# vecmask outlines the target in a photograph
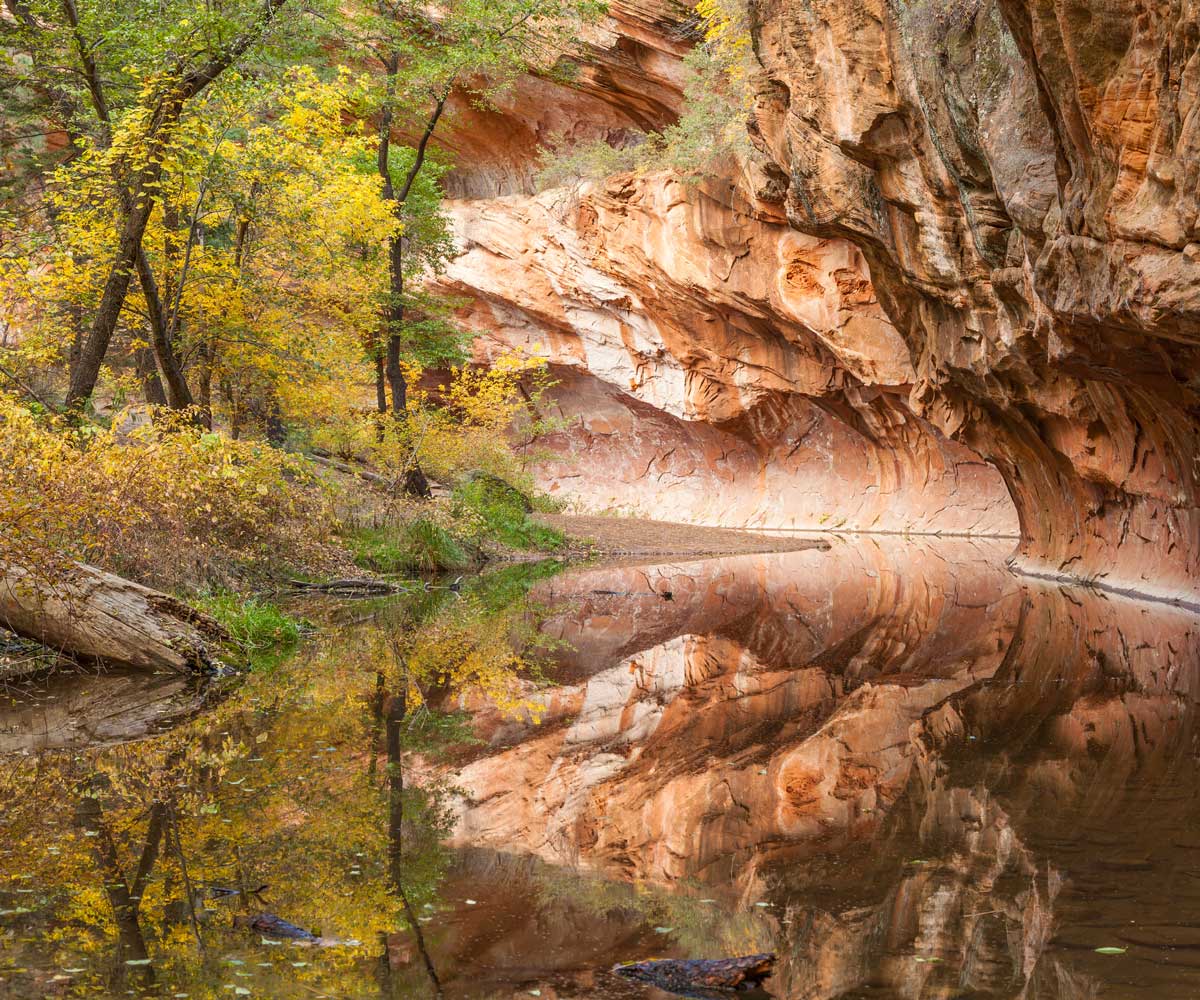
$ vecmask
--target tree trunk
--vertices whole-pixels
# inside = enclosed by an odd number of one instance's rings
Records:
[[[179,672],[206,671],[216,668],[218,647],[227,637],[217,622],[173,597],[79,562],[59,581],[52,585],[35,580],[27,571],[12,565],[5,566],[0,577],[0,625],[82,660],[149,670],[169,670]]]
[[[144,168],[132,196],[133,206],[124,220],[116,256],[107,278],[101,300],[90,331],[82,345],[76,365],[72,369],[66,402],[69,408],[80,407],[91,397],[124,303],[141,248],[141,243],[153,205],[153,191],[161,175],[162,148],[152,149],[150,165]]]
[[[167,401],[159,376],[152,350],[146,347],[137,348],[135,356],[135,369],[142,388],[145,401],[148,406],[158,407],[165,406]]]
[[[161,296],[151,268],[143,250],[139,249],[137,256],[137,269],[150,320],[151,346],[165,392],[167,405],[176,410],[187,409],[195,404],[178,358],[175,353]]]
[[[256,42],[288,0],[269,0],[260,19],[226,47],[213,54],[204,64],[189,72],[159,100],[148,123],[144,155],[146,165],[139,170],[129,190],[130,202],[122,224],[116,255],[107,277],[99,306],[76,365],[72,369],[66,402],[69,408],[80,408],[92,395],[106,354],[122,310],[161,178],[168,145],[187,103],[222,74]],[[96,112],[104,119],[108,113],[100,105]]]

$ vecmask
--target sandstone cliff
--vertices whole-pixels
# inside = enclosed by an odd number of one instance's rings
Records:
[[[558,404],[581,421],[552,443],[565,458],[542,468],[545,483],[594,507],[616,506],[707,523],[1021,533],[1020,560],[1030,571],[1087,578],[1111,587],[1195,601],[1199,548],[1196,346],[1200,324],[1200,240],[1196,197],[1200,28],[1190,3],[1070,5],[1047,0],[754,0],[750,6],[761,81],[751,129],[756,155],[699,184],[652,174],[532,195],[532,146],[571,119],[579,133],[660,127],[679,110],[678,59],[690,36],[679,10],[651,1],[617,4],[578,87],[552,110],[520,91],[492,119],[507,138],[459,170],[453,209],[463,254],[443,279],[473,300],[463,319],[482,336],[481,357],[503,345],[538,345],[567,373]]]

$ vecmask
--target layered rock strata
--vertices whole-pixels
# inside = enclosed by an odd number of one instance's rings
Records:
[[[969,450],[949,440],[909,410],[906,400],[914,375],[905,346],[876,301],[863,256],[847,241],[810,238],[759,212],[729,184],[694,185],[660,174],[641,178],[619,177],[597,187],[451,204],[461,254],[438,280],[444,291],[473,300],[460,317],[476,334],[480,360],[512,348],[540,354],[552,361],[559,381],[552,401],[568,428],[538,442],[556,456],[537,467],[544,486],[592,509],[616,508],[656,517],[731,526],[1016,534],[1016,518],[999,474]]]
[[[504,185],[473,181],[469,163],[459,170],[461,194],[503,189],[509,197],[453,206],[464,254],[446,276],[447,286],[474,299],[463,320],[487,339],[480,350],[536,344],[573,375],[558,397],[565,413],[582,419],[552,444],[573,461],[545,465],[545,481],[585,502],[713,523],[871,529],[1021,532],[1020,561],[1027,570],[1170,599],[1200,602],[1196,354],[1200,323],[1200,211],[1196,205],[1200,28],[1192,5],[1117,2],[1098,10],[1041,0],[812,0],[751,0],[752,35],[763,74],[751,128],[756,157],[698,186],[660,177],[617,177],[593,187],[529,195],[531,171],[509,171]],[[580,98],[608,101],[595,123],[658,127],[676,112],[680,73],[666,68],[688,35],[678,13],[647,3],[635,17],[620,3]],[[516,97],[507,118],[539,130],[545,109]],[[625,61],[621,85],[608,87],[603,68],[633,49],[655,58]]]
[[[909,395],[910,409],[998,465],[1021,516],[1021,561],[1034,571],[1092,578],[1109,586],[1196,600],[1200,550],[1196,374],[1200,325],[1200,217],[1197,204],[1200,74],[1200,28],[1193,4],[1064,4],[1043,0],[889,3],[884,0],[814,0],[810,3],[753,0],[754,41],[765,75],[754,127],[760,147],[778,167],[787,219],[803,233],[855,242],[868,261],[875,289],[911,355],[917,378]]]

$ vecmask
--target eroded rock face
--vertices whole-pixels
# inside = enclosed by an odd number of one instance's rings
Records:
[[[447,189],[454,197],[483,198],[534,191],[538,148],[601,139],[620,147],[642,132],[659,129],[677,119],[682,103],[683,72],[681,61],[696,39],[694,20],[681,16],[680,8],[667,0],[615,0],[609,6],[609,16],[600,24],[586,29],[580,56],[556,65],[555,53],[543,53],[544,72],[519,79],[513,86],[497,92],[491,87],[486,107],[473,94],[453,94],[444,128],[439,132],[438,143],[453,155],[456,168],[447,178]]]
[[[562,373],[553,400],[571,428],[542,442],[561,457],[539,466],[544,485],[592,508],[617,508],[664,518],[724,525],[1016,534],[1016,518],[998,472],[909,411],[906,400],[914,374],[905,345],[877,303],[862,255],[847,241],[806,237],[758,210],[729,183],[698,185],[662,175],[641,178],[619,177],[595,188],[451,204],[461,254],[439,280],[443,290],[474,299],[461,318],[477,335],[481,359],[513,347],[546,355]]]
[[[1039,0],[893,4],[877,0],[819,0],[801,4],[753,0],[756,48],[767,75],[756,117],[757,140],[788,179],[783,203],[792,226],[811,234],[849,239],[865,253],[879,298],[911,353],[916,374],[909,407],[999,466],[1021,514],[1022,561],[1037,571],[1095,577],[1107,585],[1195,599],[1200,533],[1197,493],[1197,336],[1200,320],[1200,251],[1197,206],[1199,32],[1194,4],[1118,4],[1076,6]]]
[[[1197,369],[1200,326],[1199,31],[1195,4],[1115,2],[1100,10],[1043,0],[751,1],[754,43],[764,73],[751,128],[759,156],[700,186],[660,177],[614,178],[593,188],[530,196],[528,183],[491,184],[488,165],[460,170],[461,193],[525,192],[508,198],[453,206],[463,250],[446,283],[475,300],[463,319],[484,337],[481,358],[503,345],[541,344],[555,363],[574,369],[558,403],[584,424],[551,443],[572,460],[545,466],[545,482],[584,502],[713,523],[993,532],[1020,530],[1022,567],[1163,597],[1200,601],[1200,528]],[[636,15],[617,4],[609,42],[579,98],[609,103],[594,123],[666,121],[678,109],[679,71],[667,69],[688,34],[666,9]],[[605,82],[613,52],[655,52],[637,86]],[[540,128],[545,104],[514,96],[508,129]],[[655,109],[636,111],[632,91],[643,85]]]

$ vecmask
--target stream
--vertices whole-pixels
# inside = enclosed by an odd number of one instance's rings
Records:
[[[783,998],[1147,998],[1200,995],[1200,618],[1178,609],[1015,577],[1004,565],[1011,541],[881,538],[835,538],[832,549],[570,568],[511,567],[491,579],[384,601],[327,601],[296,608],[319,625],[316,636],[222,691],[163,676],[66,677],[10,688],[0,703],[0,997],[410,997],[662,1000],[671,995],[613,973],[613,965],[659,957],[719,958],[771,951],[779,958],[765,996]]]

